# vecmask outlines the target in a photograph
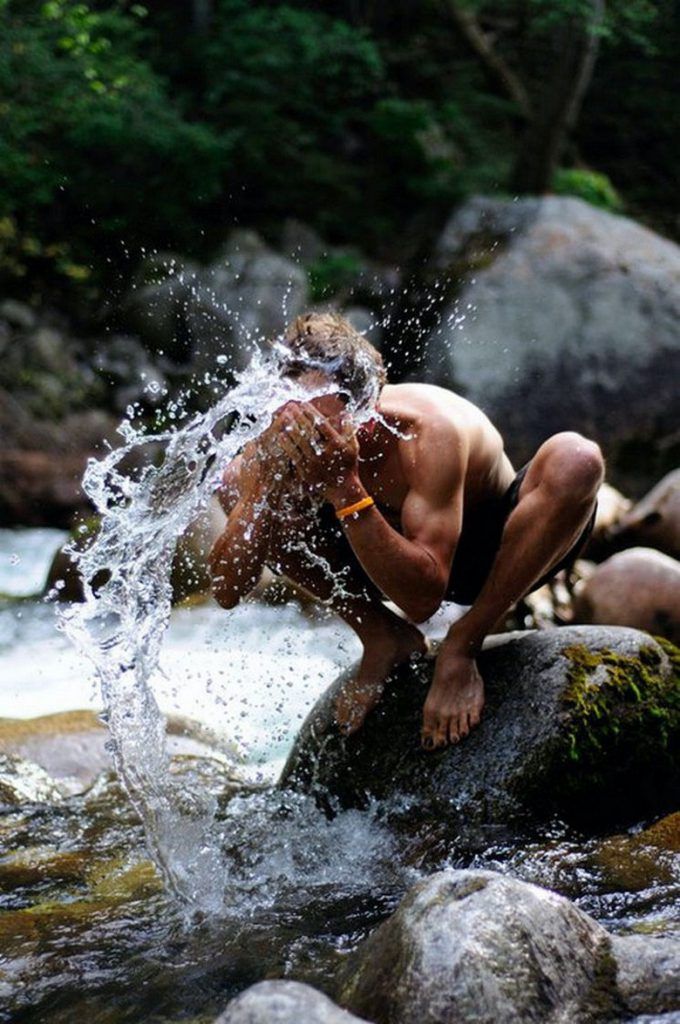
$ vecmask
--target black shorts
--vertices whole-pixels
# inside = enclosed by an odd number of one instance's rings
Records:
[[[461,535],[455,553],[445,599],[468,606],[474,602],[488,577],[500,545],[503,531],[507,520],[518,503],[520,488],[529,467],[528,462],[517,474],[505,493],[497,499],[491,500],[472,510],[468,517],[464,518]],[[587,542],[593,530],[596,512],[596,505],[589,520],[579,537],[566,555],[546,574],[531,587],[529,592],[533,592],[549,581],[561,570],[570,568]]]
[[[506,491],[501,497],[486,502],[470,511],[463,521],[461,534],[455,552],[445,599],[464,605],[472,605],[489,575],[499,547],[507,519],[518,503],[520,488],[529,466],[528,463],[519,471]],[[318,523],[322,530],[343,553],[343,562],[350,565],[356,574],[364,578],[368,592],[376,591],[356,556],[336,518],[333,507],[326,504],[320,510]],[[579,537],[567,554],[546,574],[529,589],[531,593],[553,578],[560,570],[571,567],[592,533],[596,511],[596,507]]]

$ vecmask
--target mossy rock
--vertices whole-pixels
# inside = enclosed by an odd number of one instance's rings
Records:
[[[333,712],[335,698],[348,674],[342,675],[317,704],[304,723],[279,784],[314,793],[325,806],[366,806],[372,798],[408,797],[410,817],[450,819],[453,825],[462,821],[505,822],[524,817],[559,817],[597,830],[630,825],[675,810],[680,787],[680,652],[644,633],[626,628],[581,626],[534,633],[485,649],[478,662],[486,687],[486,706],[481,725],[460,744],[433,754],[422,751],[419,740],[423,704],[433,673],[434,661],[424,659],[402,668],[390,679],[383,700],[358,733],[346,739],[336,729]]]

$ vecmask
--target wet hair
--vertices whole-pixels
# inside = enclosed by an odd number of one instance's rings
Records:
[[[287,328],[277,347],[283,376],[294,377],[311,370],[318,370],[328,375],[349,398],[351,404],[359,410],[375,403],[386,380],[386,373],[381,355],[343,316],[333,313],[309,313],[297,317]]]

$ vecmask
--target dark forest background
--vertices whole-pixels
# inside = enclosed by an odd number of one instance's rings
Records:
[[[275,244],[284,217],[298,217],[333,244],[354,246],[356,253],[394,262],[416,260],[453,205],[470,194],[569,193],[629,214],[672,238],[680,234],[677,202],[680,119],[677,55],[680,50],[680,3],[666,0],[497,0],[490,2],[339,0],[323,3],[180,0],[80,2],[73,0],[0,0],[0,273],[4,292],[33,301],[54,300],[86,317],[107,290],[120,288],[144,252],[162,247],[206,260],[235,225],[253,227]]]

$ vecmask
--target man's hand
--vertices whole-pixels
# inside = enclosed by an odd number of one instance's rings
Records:
[[[456,743],[468,734],[471,728],[478,724],[484,704],[484,684],[473,657],[449,648],[444,641],[437,659],[433,681],[425,702],[423,714],[422,744],[425,749],[432,750]]]
[[[331,501],[337,493],[341,493],[349,480],[358,476],[357,469],[359,447],[354,427],[348,419],[333,424],[309,403],[289,403],[277,418],[281,429],[280,444],[293,465],[296,475],[312,492]]]
[[[281,442],[281,432],[282,428],[277,416],[266,430],[256,438],[245,445],[241,454],[239,481],[241,495],[250,500],[258,500],[265,496],[272,498],[279,497],[286,483],[291,481],[293,474],[293,466]]]

